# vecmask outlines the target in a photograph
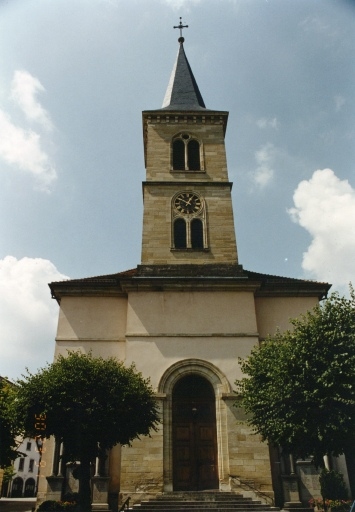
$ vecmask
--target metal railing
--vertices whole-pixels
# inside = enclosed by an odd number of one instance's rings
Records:
[[[118,512],[123,512],[126,508],[128,511],[129,507],[129,503],[131,498],[129,495],[129,498],[128,496],[124,502],[123,502],[118,510]]]
[[[245,490],[250,490],[254,492],[257,496],[262,498],[266,500],[267,504],[272,505],[270,506],[275,506],[274,498],[268,494],[265,493],[260,490],[247,481],[243,481],[239,476],[233,475],[229,475],[230,478],[240,487]]]

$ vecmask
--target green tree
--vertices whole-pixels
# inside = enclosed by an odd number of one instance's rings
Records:
[[[294,329],[276,335],[255,348],[247,359],[241,361],[241,367],[245,377],[236,382],[239,399],[235,404],[244,408],[249,415],[249,422],[262,437],[271,444],[282,446],[284,450],[301,458],[312,456],[317,465],[321,464],[323,456],[327,454],[338,456],[346,451],[355,437],[355,299],[354,290],[350,286],[350,300],[334,293],[320,305],[299,318],[291,320]]]
[[[14,389],[14,385],[4,378],[0,378],[0,467],[4,468],[12,465],[12,461],[19,455],[17,451],[17,445],[15,441],[15,434],[11,417],[11,413],[10,406]]]
[[[158,413],[152,387],[133,366],[127,367],[113,358],[107,360],[70,351],[67,357],[59,356],[56,362],[42,369],[35,375],[29,374],[18,381],[16,399],[13,403],[14,412],[23,435],[36,437],[43,428],[43,436],[47,437],[53,436],[65,446],[65,461],[80,461],[79,482],[79,500],[80,510],[85,511],[91,510],[90,487],[90,466],[95,457],[100,455],[118,443],[127,444],[141,435],[148,435],[158,421]]]
[[[327,500],[340,501],[348,499],[348,494],[347,490],[342,473],[334,470],[327,470],[325,467],[321,472],[319,479],[321,490],[321,494],[324,501]]]

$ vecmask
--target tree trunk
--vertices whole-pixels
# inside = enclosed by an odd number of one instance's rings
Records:
[[[352,499],[355,500],[355,439],[346,450],[345,452],[345,456],[348,474],[350,486],[351,491]]]
[[[81,463],[79,473],[79,512],[91,512],[91,481],[90,460],[86,457],[81,458]]]

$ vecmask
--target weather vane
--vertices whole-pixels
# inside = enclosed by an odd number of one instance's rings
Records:
[[[180,22],[178,26],[175,26],[173,27],[174,29],[177,28],[180,30],[180,35],[179,42],[181,42],[180,40],[184,41],[184,38],[182,36],[182,29],[184,28],[188,28],[188,25],[183,25],[182,22],[182,17],[180,17]]]

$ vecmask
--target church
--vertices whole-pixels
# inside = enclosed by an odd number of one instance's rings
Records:
[[[50,283],[51,294],[60,306],[55,354],[66,354],[68,350],[92,351],[94,356],[113,357],[135,366],[152,384],[161,415],[161,423],[151,437],[135,440],[131,447],[115,446],[104,461],[97,461],[92,479],[93,503],[114,507],[129,497],[135,502],[169,492],[216,490],[223,492],[237,491],[279,506],[289,503],[305,504],[310,497],[319,495],[317,474],[310,461],[283,460],[278,450],[272,449],[251,431],[241,410],[235,407],[234,382],[242,377],[238,357],[246,358],[251,350],[269,335],[289,327],[289,320],[312,308],[328,294],[329,284],[263,274],[244,269],[238,258],[231,194],[232,185],[228,177],[225,142],[228,112],[215,110],[206,107],[185,53],[180,21],[179,49],[162,107],[142,112],[144,155],[146,175],[143,185],[143,220],[141,262],[135,268],[114,274]],[[61,462],[61,447],[48,441],[39,488],[39,500],[60,499],[64,490],[75,490],[75,481]]]

